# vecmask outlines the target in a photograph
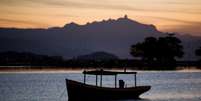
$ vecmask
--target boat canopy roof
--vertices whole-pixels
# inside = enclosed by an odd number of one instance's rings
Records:
[[[107,71],[100,69],[102,70],[97,70],[87,71],[83,71],[83,74],[96,75],[112,75],[125,74],[137,74],[137,72],[123,72],[111,71]]]

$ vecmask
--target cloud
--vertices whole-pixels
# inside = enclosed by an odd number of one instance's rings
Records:
[[[151,18],[164,20],[168,21],[172,21],[176,22],[183,23],[190,25],[197,25],[201,26],[201,22],[191,21],[183,20],[177,19],[175,18],[176,19],[172,18],[165,17],[167,18],[163,17],[151,16],[142,16],[145,17]]]
[[[44,11],[40,12],[37,11],[33,12],[22,11],[14,10],[6,10],[8,9],[2,10],[0,9],[1,14],[2,12],[2,16],[3,14],[6,15],[23,16],[33,16],[48,17],[79,17],[77,15],[69,14],[66,13],[65,15],[63,12],[61,12],[48,13],[42,12]]]
[[[176,32],[185,34],[189,34],[195,36],[201,36],[201,31],[197,29],[201,29],[201,22],[189,21],[176,19],[170,18],[159,17],[151,16],[144,16],[142,17],[147,17],[156,19],[169,21],[178,22],[178,24],[174,25],[175,24],[171,25],[170,24],[168,25],[163,25],[163,28],[161,30],[165,31]]]
[[[200,5],[201,2],[197,1],[188,0],[188,1],[181,0],[179,1],[173,0],[175,1],[164,1],[164,3],[169,4],[183,5]]]
[[[200,25],[178,25],[180,26],[174,25],[168,25],[170,26],[165,26],[167,27],[166,31],[177,32],[181,34],[187,34],[195,36],[201,36],[201,31],[197,29],[200,29],[201,28]]]
[[[114,3],[116,2],[110,3],[112,2],[106,3],[100,3],[100,1],[95,2],[87,1],[83,2],[83,1],[63,0],[0,0],[0,4],[8,5],[13,4],[15,6],[20,6],[33,7],[31,8],[38,6],[39,8],[42,7],[46,6],[49,7],[54,7],[71,8],[76,8],[81,9],[79,8],[94,9],[102,9],[121,10],[137,11],[152,12],[173,12],[180,13],[197,14],[201,14],[200,10],[194,11],[196,10],[190,10],[192,11],[187,10],[169,9],[165,8],[167,9],[149,8],[141,8],[128,5],[124,4]],[[164,5],[164,6],[168,4],[182,4],[187,5],[199,4],[201,3],[194,3],[188,2],[180,1],[182,2],[174,1],[166,1],[162,2],[163,1],[156,3],[157,2],[153,2],[158,5]]]
[[[64,8],[68,7],[79,8],[84,8],[99,9],[110,9],[125,10],[141,10],[143,9],[139,9],[132,7],[130,7],[126,5],[119,5],[103,4],[94,3],[90,2],[91,3],[87,2],[81,2],[69,1],[59,0],[61,1],[55,0],[30,0],[30,2],[35,3],[46,5],[53,6],[62,7],[66,7]]]
[[[101,4],[103,3],[98,3],[98,0],[96,3],[92,2],[86,2],[76,1],[70,0],[72,1],[66,0],[30,0],[28,1],[34,3],[32,4],[37,4],[51,6],[62,7],[67,8],[71,7],[69,8],[85,8],[89,9],[87,8],[94,9],[104,9],[121,10],[137,11],[158,12],[173,12],[180,13],[197,14],[201,14],[201,13],[198,9],[198,11],[192,10],[191,11],[187,10],[169,9],[165,8],[167,9],[148,8],[139,8],[128,5],[122,4],[121,5],[113,3],[109,3]],[[186,4],[184,5],[197,4],[195,3],[191,3],[189,4],[185,2],[176,2],[170,1],[166,3],[169,4],[167,3],[172,4]],[[157,4],[159,5],[160,4],[161,6],[161,3]]]
[[[94,9],[105,9],[122,10],[135,10],[139,11],[144,9],[140,9],[132,7],[126,5],[122,5],[106,4],[102,4],[91,2],[86,2],[76,1],[70,0],[72,1],[64,0],[17,0],[19,1],[15,0],[2,0],[1,2],[0,0],[0,4],[6,6],[4,5],[8,6],[12,6],[10,5],[15,6],[26,7],[30,7],[32,8],[38,6],[39,8],[42,7],[46,7],[44,6],[51,7],[55,7],[72,8],[84,8],[89,9],[87,8]]]
[[[30,21],[20,20],[16,19],[12,19],[0,18],[0,22],[12,23],[16,23],[29,25],[36,26],[49,26],[47,24],[39,22]],[[12,26],[12,25],[11,24],[11,26]]]

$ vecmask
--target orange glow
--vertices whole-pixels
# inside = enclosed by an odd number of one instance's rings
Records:
[[[130,17],[128,18],[144,23],[157,25],[156,26],[159,30],[164,31],[180,32],[184,33],[184,28],[186,33],[194,35],[201,35],[201,31],[194,31],[195,29],[200,28],[201,24],[201,0],[0,0],[0,10],[1,14],[0,19],[0,27],[7,27],[30,28],[46,28],[54,26],[62,26],[66,24],[66,23],[75,22],[79,24],[84,24],[88,22],[96,21],[100,21],[104,19],[107,19],[111,18],[115,19],[121,17],[126,14]]]

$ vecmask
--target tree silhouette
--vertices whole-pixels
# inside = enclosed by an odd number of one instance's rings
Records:
[[[144,60],[149,61],[153,61],[156,55],[157,49],[156,45],[157,43],[157,39],[153,37],[147,37],[144,42],[140,43],[135,44],[137,45],[132,45],[131,48],[131,55],[133,55],[135,57],[141,57],[143,61]]]
[[[178,38],[174,37],[174,34],[168,34],[168,36],[164,37],[159,37],[158,39],[153,37],[147,37],[143,42],[132,45],[130,50],[130,54],[135,57],[139,57],[143,60],[150,62],[157,61],[161,63],[171,63],[177,60],[174,58],[180,58],[182,57],[184,53],[183,50],[183,45],[182,47],[181,42]]]
[[[166,62],[175,61],[176,56],[178,58],[182,58],[183,54],[184,54],[183,50],[183,46],[181,45],[181,41],[177,38],[172,35],[174,34],[170,34],[166,37],[161,37],[158,39],[157,52],[158,50],[157,55],[157,59],[160,61]]]

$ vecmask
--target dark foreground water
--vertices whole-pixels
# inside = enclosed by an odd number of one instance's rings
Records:
[[[68,99],[65,82],[65,78],[81,81],[83,75],[79,73],[0,73],[0,101],[67,101]],[[138,85],[151,85],[152,89],[148,92],[142,95],[141,98],[144,98],[140,101],[201,101],[201,72],[187,72],[169,71],[161,72],[158,71],[154,72],[139,72],[137,77]],[[117,77],[120,79],[125,78],[126,84],[128,86],[132,86],[133,82],[133,75],[130,76],[126,75],[121,75]],[[114,77],[110,77],[104,77],[103,80],[104,80],[103,84],[106,86],[114,86]],[[92,83],[96,80],[92,76],[88,76],[88,83]]]

